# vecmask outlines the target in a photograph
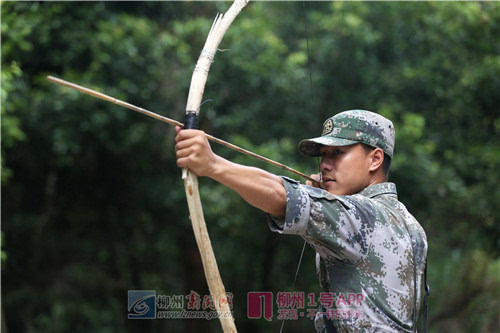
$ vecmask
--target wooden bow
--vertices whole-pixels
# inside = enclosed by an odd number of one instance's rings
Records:
[[[225,289],[219,272],[204,218],[199,192],[197,176],[188,169],[183,169],[183,177],[189,210],[194,233],[201,257],[207,282],[224,332],[236,332],[236,328],[226,295]],[[186,118],[184,124],[186,129],[193,128],[197,128],[197,119],[208,74],[209,69],[219,45],[225,33],[233,21],[242,9],[248,4],[249,0],[236,0],[224,15],[217,14],[193,73],[189,90],[186,108]]]

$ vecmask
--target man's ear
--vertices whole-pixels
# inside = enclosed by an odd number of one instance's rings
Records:
[[[370,153],[371,157],[370,169],[368,170],[371,172],[375,171],[379,168],[380,168],[383,162],[384,158],[384,154],[382,150],[383,149],[377,148]]]

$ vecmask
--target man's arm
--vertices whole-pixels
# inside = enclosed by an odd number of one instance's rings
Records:
[[[207,176],[230,188],[240,195],[243,199],[253,206],[273,215],[284,217],[286,210],[286,192],[284,186],[280,177],[260,169],[237,164],[229,161],[213,153],[204,132],[197,130],[182,130],[178,127],[176,127],[177,134],[175,147],[177,159],[177,165],[180,167],[186,167],[190,169],[199,176]]]

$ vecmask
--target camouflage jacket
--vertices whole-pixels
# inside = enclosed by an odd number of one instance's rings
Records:
[[[315,325],[318,332],[334,331],[343,332],[411,332],[413,325],[413,310],[417,319],[420,300],[422,277],[427,251],[427,242],[424,230],[402,203],[398,201],[396,187],[393,183],[383,183],[370,186],[357,194],[346,196],[337,196],[323,190],[303,185],[286,177],[282,177],[287,194],[287,206],[285,219],[269,216],[270,230],[285,234],[297,234],[304,238],[317,252],[317,269],[323,296],[330,296],[330,302],[320,302],[326,306],[319,310],[316,316]]]

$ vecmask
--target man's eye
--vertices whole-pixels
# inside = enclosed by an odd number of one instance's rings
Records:
[[[336,151],[335,149],[335,154],[341,154],[344,152],[342,150],[338,149]]]

